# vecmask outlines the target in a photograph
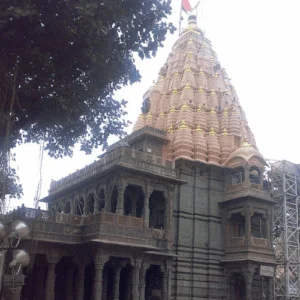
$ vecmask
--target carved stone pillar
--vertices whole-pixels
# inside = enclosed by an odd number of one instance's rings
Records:
[[[119,292],[120,278],[120,274],[122,269],[126,264],[127,263],[123,263],[116,265],[114,269],[114,276],[113,293],[113,299],[115,300],[119,300]]]
[[[168,276],[167,272],[164,272],[162,278],[162,299],[164,300],[168,300]]]
[[[145,298],[145,286],[146,288],[145,280],[147,269],[148,268],[144,265],[143,265],[140,271],[139,288],[139,290],[140,300],[144,300]]]
[[[267,236],[268,246],[270,247],[272,245],[271,236],[271,226],[272,222],[271,224],[272,217],[269,211],[268,211],[266,215],[266,230]]]
[[[250,246],[251,244],[251,218],[253,214],[251,207],[246,207],[244,211],[241,214],[244,216],[245,220],[245,240],[246,246]]]
[[[83,300],[84,298],[84,288],[85,274],[85,270],[86,266],[85,262],[80,262],[82,263],[78,263],[78,273],[76,285],[77,287],[76,300]]]
[[[162,274],[163,272],[162,279],[162,298],[163,300],[167,300],[171,299],[171,286],[172,262],[170,259],[169,261],[165,261],[165,264],[161,266]]]
[[[249,185],[251,184],[250,181],[250,176],[249,178],[250,174],[250,168],[249,166],[245,166],[244,168],[245,174],[245,184]]]
[[[139,300],[139,289],[140,275],[140,271],[142,263],[142,259],[135,259],[133,263],[132,284],[133,287],[132,292],[132,299],[135,300]]]
[[[153,191],[153,190],[148,184],[145,190],[144,207],[144,227],[148,228],[149,226],[149,216],[150,218],[149,202],[150,198]]]
[[[75,215],[75,211],[77,211],[75,209],[76,201],[75,197],[73,197],[70,202],[70,213],[71,215]]]
[[[175,192],[175,187],[173,186],[169,186],[168,191],[168,195],[167,197],[168,201],[167,206],[168,210],[168,216],[167,235],[167,240],[168,238],[170,248],[172,247],[173,237],[173,204]]]
[[[54,252],[52,252],[47,255],[48,266],[48,270],[46,284],[46,300],[54,300],[55,298],[55,269],[56,265],[60,259],[61,258],[59,254]]]
[[[246,287],[246,300],[252,300],[252,285],[254,270],[252,267],[248,267],[246,271],[244,271],[244,275]]]
[[[120,185],[116,188],[118,189],[118,193],[117,204],[116,212],[117,214],[122,215],[124,214],[124,197],[125,187],[122,185]]]
[[[100,253],[97,253],[94,259],[95,274],[94,281],[94,300],[102,300],[103,282],[103,269],[105,264],[108,260],[109,259],[108,255],[105,255],[99,252]]]
[[[84,194],[83,198],[84,202],[83,211],[83,215],[85,216],[89,214],[88,200],[89,200],[88,194]]]
[[[164,230],[168,231],[169,229],[169,219],[170,215],[168,214],[170,214],[169,209],[169,197],[167,197],[167,194],[166,196],[164,192]]]
[[[228,300],[232,300],[233,297],[231,295],[231,282],[232,276],[231,272],[227,271],[225,271],[225,299]]]

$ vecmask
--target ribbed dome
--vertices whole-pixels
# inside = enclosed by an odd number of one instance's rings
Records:
[[[256,149],[255,140],[247,121],[246,116],[241,106],[236,92],[230,81],[225,69],[221,67],[216,54],[212,49],[211,42],[205,37],[203,33],[195,24],[195,17],[190,18],[189,27],[184,30],[175,44],[165,64],[160,70],[158,79],[154,87],[151,87],[143,98],[150,102],[150,110],[145,115],[138,118],[134,131],[146,125],[161,129],[171,132],[172,138],[168,147],[168,157],[173,159],[184,158],[206,162],[210,164],[217,164],[224,165],[232,156],[235,151],[245,151],[240,149],[243,139],[248,140],[252,145],[251,149],[263,159]]]
[[[238,165],[238,161],[242,164],[248,162],[252,160],[257,164],[261,166],[263,166],[267,165],[263,157],[258,150],[257,150],[252,146],[246,142],[244,141],[239,149],[236,150],[229,156],[224,165],[229,166],[231,166],[231,162],[235,160]]]

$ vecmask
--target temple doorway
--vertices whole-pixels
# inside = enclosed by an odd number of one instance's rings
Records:
[[[234,274],[232,278],[232,280],[234,296],[233,300],[245,300],[246,298],[246,286],[244,278],[241,274]]]
[[[129,300],[131,299],[132,291],[132,267],[129,265],[127,265],[121,270],[120,275],[119,295],[119,300]]]
[[[92,300],[93,292],[93,285],[95,273],[94,267],[94,263],[90,263],[92,264],[87,265],[85,269],[84,286],[84,300]]]
[[[145,280],[146,282],[145,296],[145,300],[159,300],[161,299],[162,287],[162,274],[161,269],[159,265],[151,265],[147,271]]]

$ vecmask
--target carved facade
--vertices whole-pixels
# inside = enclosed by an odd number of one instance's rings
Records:
[[[28,223],[32,231],[32,238],[22,242],[32,255],[33,263],[28,269],[23,271],[26,278],[19,299],[73,299],[98,300],[211,299],[244,300],[273,299],[273,275],[265,274],[264,269],[274,267],[274,256],[271,237],[273,202],[266,182],[263,177],[265,162],[255,145],[255,141],[236,93],[225,70],[221,66],[210,42],[196,25],[195,17],[190,16],[189,26],[181,35],[160,74],[158,81],[145,95],[142,112],[134,127],[134,131],[123,140],[113,145],[94,163],[56,182],[52,182],[48,196],[40,201],[48,203],[48,211],[30,209],[22,207],[5,216],[6,220],[22,219]]]

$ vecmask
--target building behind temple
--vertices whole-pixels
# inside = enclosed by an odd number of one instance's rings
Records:
[[[197,26],[195,16],[189,16],[189,26],[181,34],[166,62],[160,71],[158,81],[145,95],[141,114],[134,126],[133,132],[123,140],[113,145],[94,163],[62,179],[51,184],[49,195],[40,201],[48,203],[48,211],[30,209],[23,207],[6,216],[8,220],[23,219],[31,226],[32,238],[21,243],[31,254],[33,264],[22,273],[26,275],[24,284],[21,276],[16,284],[23,288],[17,296],[21,299],[39,300],[82,299],[106,300],[211,299],[244,300],[273,299],[275,255],[273,248],[273,213],[275,200],[271,198],[270,183],[264,176],[267,164],[259,151],[236,92],[212,48],[211,43]],[[7,294],[10,283],[6,282]]]

